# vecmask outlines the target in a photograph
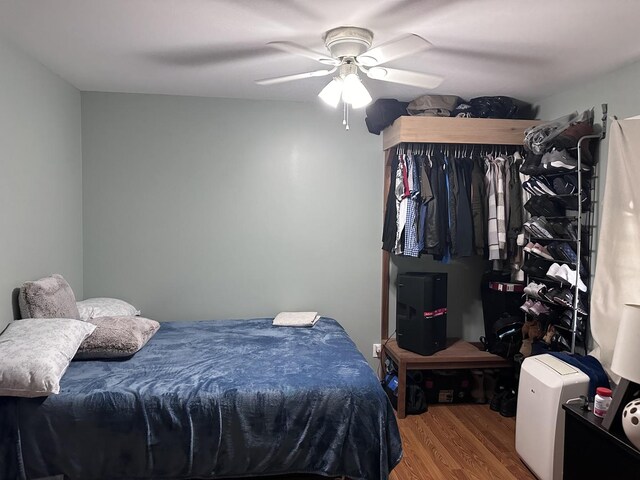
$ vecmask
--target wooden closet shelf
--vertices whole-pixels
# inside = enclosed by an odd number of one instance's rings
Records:
[[[536,120],[520,120],[450,117],[401,116],[390,126],[383,131],[383,148],[386,150],[401,143],[434,143],[504,145],[523,145],[524,130],[543,122]]]

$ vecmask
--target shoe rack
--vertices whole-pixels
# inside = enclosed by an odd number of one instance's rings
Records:
[[[584,162],[582,148],[583,143],[591,139],[595,141],[603,139],[606,133],[607,109],[603,104],[602,133],[583,136],[577,141],[577,167],[571,170],[535,175],[535,177],[545,177],[549,184],[553,184],[553,179],[569,174],[577,174],[576,193],[555,195],[541,194],[565,208],[565,215],[556,217],[544,217],[547,225],[576,224],[572,235],[559,233],[556,227],[550,232],[553,236],[535,234],[538,229],[530,225],[525,230],[525,244],[538,244],[545,248],[566,242],[575,253],[575,262],[560,258],[550,251],[541,253],[551,253],[552,259],[541,256],[539,247],[525,252],[525,265],[533,265],[533,275],[529,267],[525,273],[525,285],[529,286],[533,282],[544,285],[546,294],[540,295],[533,288],[525,288],[526,301],[522,308],[528,319],[535,318],[539,320],[538,324],[543,324],[543,318],[547,320],[541,333],[542,337],[549,334],[549,325],[553,325],[556,333],[564,337],[566,344],[557,338],[548,342],[549,350],[586,354],[588,347],[588,333],[589,301],[591,290],[591,255],[594,249],[592,240],[594,227],[593,201],[597,174],[595,161],[589,170],[583,170]],[[582,192],[585,185],[589,185],[586,192],[588,208],[583,207]],[[548,292],[566,292],[556,300]],[[566,207],[573,206],[574,197],[578,208],[572,209]],[[544,274],[540,267],[546,265],[548,269]],[[581,287],[586,287],[586,292],[580,292]],[[584,266],[583,275],[580,275],[582,264]],[[557,278],[548,277],[556,272]],[[566,325],[570,315],[570,328]],[[572,269],[576,274],[572,274],[566,268]],[[526,308],[527,302],[534,308]],[[536,216],[532,216],[526,225]],[[571,295],[565,295],[568,289]]]

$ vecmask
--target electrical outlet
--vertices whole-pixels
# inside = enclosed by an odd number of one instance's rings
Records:
[[[374,358],[379,358],[381,353],[381,344],[373,344],[373,349],[372,354]]]

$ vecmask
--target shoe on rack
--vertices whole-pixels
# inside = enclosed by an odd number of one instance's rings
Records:
[[[561,265],[557,263],[553,263],[548,269],[546,273],[545,272],[546,277],[550,278],[557,281],[563,281],[563,277],[558,277],[557,275],[561,268]]]
[[[583,292],[587,292],[587,287],[582,280],[577,274],[578,273],[566,264],[565,264],[555,271],[555,278],[561,281],[561,282],[570,284],[572,287],[576,287],[576,282],[579,290]]]
[[[523,248],[524,251],[528,253],[531,253],[532,250],[535,245],[533,242],[529,241]]]
[[[573,309],[574,301],[574,295],[572,291],[566,288],[564,289],[558,289],[553,292],[549,292],[549,295],[553,297],[553,302],[563,306],[570,309]],[[578,313],[582,315],[589,315],[585,308],[581,300],[579,298],[577,308]]]
[[[571,331],[573,327],[573,310],[565,310],[559,319],[560,325],[567,329],[567,330]],[[583,334],[585,330],[585,324],[584,320],[581,316],[577,316],[577,331]]]
[[[593,124],[593,112],[590,114],[586,113],[584,121],[573,123],[552,140],[553,145],[559,148],[577,150],[578,141],[584,136],[591,135],[594,133]],[[591,139],[586,139],[581,144],[581,160],[589,165],[593,163],[592,155],[589,149]]]
[[[557,254],[559,260],[567,261],[572,263],[576,263],[577,259],[576,253],[572,247],[566,242],[553,242],[553,245],[548,245],[548,249],[556,254]]]
[[[531,253],[540,257],[544,258],[548,260],[554,260],[553,256],[551,255],[546,247],[537,243],[531,248]]]
[[[532,277],[544,277],[548,270],[548,261],[541,258],[536,258],[532,257],[527,260],[521,268],[526,274]]]
[[[538,299],[544,298],[543,296],[547,289],[546,285],[537,283],[532,281],[524,288],[524,293],[530,297]]]
[[[560,195],[569,195],[573,194],[577,191],[577,187],[571,183],[567,181],[564,177],[556,177],[553,181],[553,186],[556,193]]]
[[[554,296],[558,295],[561,291],[561,289],[559,288],[551,288],[544,292],[543,299],[551,303],[558,304],[554,299]]]
[[[561,238],[571,240],[577,240],[577,232],[575,222],[571,220],[559,220],[555,221],[547,221],[549,231],[557,238]]]
[[[552,295],[553,302],[563,306],[567,308],[573,308],[573,301],[574,297],[572,293],[569,289],[565,288],[563,289],[559,289],[555,292]]]
[[[553,196],[557,195],[555,191],[551,187],[544,177],[531,177],[529,181],[532,187],[536,190],[544,194],[548,195]]]
[[[533,196],[525,203],[524,208],[530,213],[535,216],[556,217],[564,216],[566,214],[566,210],[564,204],[560,204],[556,202],[551,198],[544,196]]]
[[[578,235],[576,226],[575,222],[571,221],[564,223],[564,228],[566,232],[570,239],[575,241],[578,239]]]
[[[552,338],[551,343],[551,349],[554,351],[570,351],[571,349],[570,345],[561,333],[557,332]]]
[[[529,309],[529,313],[534,316],[537,317],[548,314],[551,312],[550,308],[538,301],[537,300]]]
[[[524,304],[519,307],[522,311],[528,314],[530,313],[530,310],[533,306],[535,302],[531,299],[527,299],[524,303]]]
[[[533,217],[522,226],[534,236],[542,238],[554,238],[550,224],[544,217]]]
[[[539,236],[538,233],[540,233],[533,228],[533,222],[540,217],[534,216],[527,221],[523,224],[523,227],[527,233],[528,232],[531,236]]]
[[[522,187],[529,193],[534,196],[538,196],[547,194],[548,195],[556,195],[553,192],[549,193],[546,188],[541,187],[541,185],[533,177],[528,180],[522,183]]]
[[[549,253],[553,256],[554,260],[558,260],[565,261],[567,260],[558,249],[558,246],[560,242],[554,241],[547,244],[546,247]]]
[[[534,175],[541,171],[540,166],[542,155],[538,155],[527,151],[524,162],[520,168],[520,172],[525,175]]]
[[[554,169],[559,170],[577,170],[577,160],[570,156],[566,150],[562,150],[552,149],[544,154],[541,160],[540,167],[547,171]]]

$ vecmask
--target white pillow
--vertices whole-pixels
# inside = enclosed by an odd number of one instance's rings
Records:
[[[80,319],[85,320],[92,318],[104,317],[107,316],[111,317],[126,316],[136,316],[142,313],[132,305],[122,300],[111,298],[91,298],[76,303],[80,315]]]
[[[94,331],[95,325],[74,319],[54,318],[49,319],[26,319],[12,322],[0,336],[0,396],[36,397],[59,393],[60,389],[60,380],[84,339]]]

